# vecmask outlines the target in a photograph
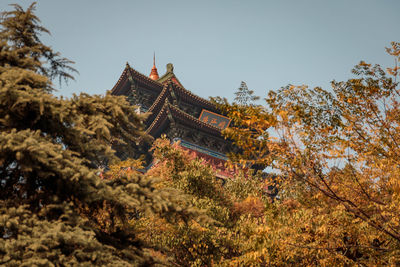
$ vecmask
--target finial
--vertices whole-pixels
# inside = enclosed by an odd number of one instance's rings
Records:
[[[156,66],[155,65],[155,53],[154,51],[153,58],[153,66],[151,72],[149,76],[152,80],[158,80],[159,78],[159,77]]]
[[[130,66],[128,62],[126,62],[126,67],[130,67]]]

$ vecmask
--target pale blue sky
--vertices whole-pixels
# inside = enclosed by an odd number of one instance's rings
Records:
[[[392,58],[386,55],[384,48],[390,45],[390,41],[400,41],[400,0],[332,0],[220,1],[197,1],[181,0],[159,1],[153,0],[143,1],[67,0],[38,0],[37,15],[41,18],[43,25],[51,31],[52,37],[43,36],[43,40],[64,56],[76,62],[75,67],[80,73],[75,80],[61,87],[58,94],[70,96],[74,93],[84,92],[92,94],[102,94],[113,87],[128,61],[132,67],[144,74],[149,75],[152,65],[153,50],[155,51],[158,70],[161,76],[165,71],[165,65],[170,62],[174,64],[175,73],[186,88],[203,97],[222,96],[231,98],[243,79],[259,96],[264,97],[269,90],[290,84],[328,87],[331,80],[345,80],[351,76],[350,69],[361,60],[386,66],[394,64]],[[11,9],[6,5],[17,2],[25,8],[33,1],[1,0],[0,10]]]

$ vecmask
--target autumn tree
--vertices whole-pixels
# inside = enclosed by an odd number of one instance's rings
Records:
[[[193,220],[170,223],[162,216],[157,215],[141,216],[130,221],[138,230],[140,238],[156,250],[160,250],[172,265],[189,266],[210,266],[224,264],[229,264],[230,260],[242,254],[241,246],[249,240],[243,233],[245,229],[244,225],[250,221],[257,220],[264,215],[264,211],[269,199],[267,195],[263,194],[263,180],[259,177],[253,176],[249,173],[237,172],[235,179],[227,179],[222,187],[222,181],[216,177],[215,171],[202,159],[197,157],[191,152],[180,147],[178,143],[170,144],[169,139],[163,138],[155,141],[153,145],[154,164],[145,176],[159,178],[156,184],[157,188],[172,188],[185,195],[187,200],[196,208],[203,211],[203,216],[207,216],[203,221]]]
[[[286,250],[286,259],[275,250],[274,255],[282,262],[288,260],[292,263],[333,265],[331,264],[397,265],[400,251],[399,198],[398,160],[399,146],[399,91],[397,79],[399,75],[399,68],[397,64],[400,54],[400,44],[394,42],[387,52],[395,58],[395,67],[384,69],[380,66],[362,62],[353,69],[354,78],[344,82],[332,82],[332,90],[291,85],[269,93],[267,99],[268,108],[255,110],[252,106],[244,110],[219,99],[219,107],[232,117],[237,128],[226,129],[225,134],[234,140],[237,145],[245,152],[237,157],[243,162],[268,164],[275,169],[280,179],[281,191],[277,205],[282,205],[281,216],[286,216],[286,221],[276,229],[279,234],[288,238],[284,241],[280,241],[280,249]],[[268,244],[273,236],[268,238],[264,235],[259,244],[259,251]],[[292,212],[290,217],[284,211],[288,209]],[[268,263],[272,260],[268,255]]]

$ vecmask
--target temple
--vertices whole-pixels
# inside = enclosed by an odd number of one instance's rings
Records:
[[[160,137],[164,134],[173,142],[179,142],[180,146],[191,151],[201,158],[205,159],[215,170],[218,177],[223,178],[230,177],[232,173],[227,170],[224,166],[227,159],[226,155],[232,148],[231,142],[222,136],[221,131],[230,125],[230,119],[220,114],[216,108],[211,102],[196,95],[184,87],[174,73],[174,68],[171,63],[167,64],[165,74],[159,77],[154,58],[153,65],[149,77],[143,74],[134,69],[127,63],[120,77],[111,92],[114,95],[125,95],[130,103],[138,107],[138,112],[148,112],[150,114],[145,123],[146,127],[146,133],[155,139]],[[116,150],[120,157],[124,159],[124,152]],[[144,148],[143,151],[148,151],[148,148]]]

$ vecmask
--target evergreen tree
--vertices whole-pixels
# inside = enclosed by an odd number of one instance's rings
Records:
[[[18,5],[13,5],[15,10],[1,13],[0,51],[0,265],[12,266],[67,265],[148,265],[154,263],[154,259],[146,254],[133,229],[126,222],[133,212],[155,211],[178,218],[183,218],[190,215],[190,210],[176,206],[176,194],[166,190],[158,190],[153,186],[152,181],[137,174],[125,175],[112,180],[101,180],[96,173],[99,164],[116,160],[111,144],[123,146],[126,151],[135,151],[137,141],[146,139],[143,129],[144,116],[136,114],[134,109],[123,97],[105,96],[74,95],[71,99],[58,98],[52,95],[53,86],[51,80],[55,78],[70,79],[74,70],[70,65],[71,61],[62,57],[40,41],[39,34],[49,32],[39,24],[39,20],[34,14],[35,2],[25,11]]]
[[[41,74],[51,79],[58,78],[60,83],[62,80],[66,82],[74,77],[68,72],[77,72],[71,65],[74,61],[61,57],[59,52],[55,52],[50,47],[43,44],[39,38],[40,34],[45,33],[49,34],[48,30],[40,25],[40,19],[34,14],[35,6],[34,2],[25,12],[22,7],[16,4],[12,5],[15,9],[11,11],[2,12],[2,16],[0,36],[1,44],[1,65],[6,64],[11,67],[21,68]],[[51,90],[50,83],[44,88]]]
[[[260,100],[258,96],[253,96],[254,92],[253,90],[249,90],[246,83],[243,81],[242,81],[240,86],[236,92],[235,93],[236,96],[234,100],[235,103],[242,106],[254,105],[254,101]]]

